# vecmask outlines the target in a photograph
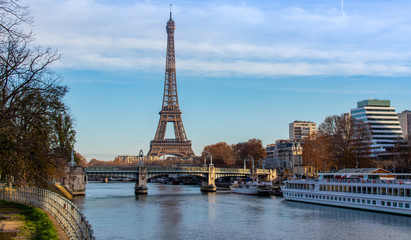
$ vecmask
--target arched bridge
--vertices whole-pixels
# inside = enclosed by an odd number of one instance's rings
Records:
[[[140,166],[100,166],[96,167],[85,167],[85,173],[89,176],[116,177],[124,177],[136,179],[135,194],[143,193],[147,193],[147,179],[159,176],[162,176],[170,174],[195,175],[207,179],[207,181],[203,181],[203,185],[201,189],[204,191],[216,191],[215,179],[222,177],[247,177],[249,176],[262,179],[266,181],[271,181],[277,177],[275,170],[269,169],[254,169],[254,170],[238,168],[216,168],[212,166],[204,167],[172,167],[150,166],[146,167]]]

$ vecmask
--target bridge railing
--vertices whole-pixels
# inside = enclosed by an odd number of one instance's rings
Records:
[[[0,199],[7,201],[15,202],[32,205],[43,209],[51,213],[57,220],[70,239],[94,240],[93,233],[91,226],[77,206],[67,199],[55,193],[48,190],[30,187],[0,187]]]
[[[208,172],[208,167],[175,167],[169,166],[171,167],[165,166],[148,166],[147,169],[150,172],[173,172],[177,171],[192,172]],[[127,172],[128,171],[137,172],[138,168],[135,166],[104,166],[100,167],[86,167],[86,172],[112,172],[123,171]],[[216,168],[216,172],[221,173],[231,173],[250,174],[250,169],[236,168]],[[257,174],[268,174],[270,170],[266,169],[257,169]]]
[[[236,168],[216,168],[216,172],[221,173],[234,173],[247,174],[251,174],[250,169]]]
[[[269,174],[270,172],[270,170],[268,169],[257,169],[257,174]]]
[[[94,171],[129,171],[137,171],[138,169],[137,167],[133,166],[97,166],[95,167],[87,167],[86,166],[85,171],[93,172]]]

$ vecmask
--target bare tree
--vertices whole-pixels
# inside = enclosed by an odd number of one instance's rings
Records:
[[[313,166],[317,171],[321,171],[330,170],[333,166],[333,162],[329,160],[332,159],[329,149],[330,147],[328,146],[329,142],[327,140],[327,136],[320,134],[314,133],[303,139],[303,149],[302,156],[304,165],[309,166]]]
[[[362,121],[351,118],[347,115],[341,115],[339,116],[335,115],[326,118],[323,123],[319,127],[319,134],[323,136],[327,144],[330,155],[330,160],[333,166],[338,169],[341,168],[368,167],[370,166],[371,133],[367,124]]]
[[[54,140],[55,136],[64,137],[60,134],[72,134],[66,137],[70,143],[63,146],[66,148],[73,145],[75,132],[73,134],[72,125],[68,126],[69,130],[62,131],[58,129],[57,122],[60,116],[65,120],[70,119],[67,108],[62,99],[67,92],[67,87],[60,85],[61,78],[53,73],[49,68],[52,63],[58,60],[60,56],[56,50],[48,49],[42,49],[31,44],[33,34],[24,30],[24,25],[29,26],[32,21],[27,6],[21,6],[17,0],[4,1],[0,0],[0,160],[1,180],[9,180],[13,179],[15,184],[33,184],[40,185],[46,182],[47,178],[52,175],[60,161],[56,161],[53,155],[56,146],[62,147]],[[70,155],[66,154],[64,158],[68,159]]]
[[[392,151],[394,158],[394,162],[393,160],[394,165],[393,167],[395,172],[407,173],[411,172],[411,135],[408,140],[408,141],[404,139],[399,139],[394,146],[394,147]]]

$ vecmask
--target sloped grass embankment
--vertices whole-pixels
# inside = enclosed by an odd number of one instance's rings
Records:
[[[0,220],[3,224],[7,224],[7,222],[22,223],[17,227],[15,235],[13,233],[15,239],[32,239],[39,240],[58,239],[57,232],[52,223],[49,219],[46,213],[39,209],[35,207],[30,206],[17,203],[7,202],[0,199]],[[10,232],[6,233],[0,231],[0,239],[4,239],[1,235],[5,235],[10,236]]]

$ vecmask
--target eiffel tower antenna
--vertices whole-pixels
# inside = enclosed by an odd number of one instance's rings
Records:
[[[156,133],[154,139],[150,143],[150,149],[147,156],[151,157],[158,158],[164,155],[173,155],[181,157],[186,157],[195,156],[195,155],[191,147],[191,142],[187,137],[183,124],[181,116],[182,112],[180,110],[178,101],[176,76],[175,57],[174,37],[175,25],[174,21],[172,20],[171,3],[170,5],[170,19],[168,20],[166,28],[167,32],[167,50],[166,63],[165,80],[162,107],[161,111],[159,112],[160,118]],[[173,139],[166,139],[165,137],[167,125],[169,122],[173,123],[175,138]]]

